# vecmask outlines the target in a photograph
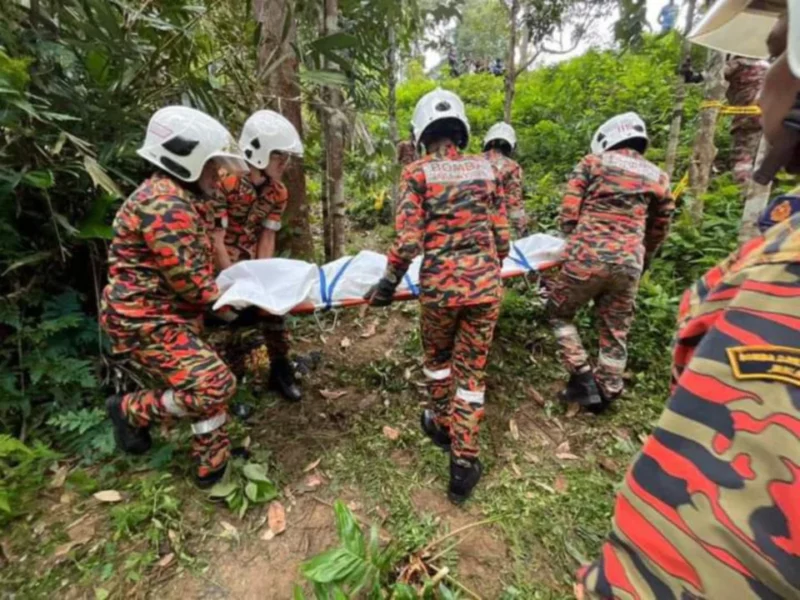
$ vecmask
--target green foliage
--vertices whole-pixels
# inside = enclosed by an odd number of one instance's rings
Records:
[[[388,581],[391,572],[401,557],[401,553],[395,544],[391,543],[381,548],[377,526],[373,526],[367,540],[353,514],[341,500],[337,500],[334,507],[339,546],[318,555],[303,563],[300,570],[303,576],[313,584],[314,596],[317,600],[333,600],[363,597],[373,600],[387,599],[398,600],[409,600],[417,598],[456,598],[454,594],[442,584],[433,589],[427,584],[420,595],[411,585]],[[306,598],[301,589],[295,587],[294,599]]]
[[[223,500],[231,510],[236,512],[241,519],[251,505],[267,503],[278,496],[277,486],[267,477],[267,470],[264,465],[248,462],[241,459],[230,460],[223,479],[212,487],[208,496],[213,499]]]
[[[0,387],[3,393],[0,402],[0,419],[11,430],[30,417],[35,425],[46,421],[52,410],[61,413],[96,399],[99,391],[95,363],[87,357],[98,351],[98,324],[82,311],[80,296],[72,289],[46,300],[40,295],[27,296],[25,306],[0,300],[0,326],[6,327],[6,334],[0,342]]]
[[[37,443],[32,446],[28,446],[14,437],[4,434],[0,434],[0,526],[4,526],[10,518],[24,514],[31,507],[30,503],[35,497],[45,480],[46,469],[59,456],[44,445]]]
[[[55,437],[59,440],[59,446],[69,453],[80,457],[81,461],[86,464],[91,464],[99,460],[110,457],[116,450],[112,427],[104,409],[99,408],[91,409],[82,409],[56,414],[49,419],[47,424],[54,428],[57,433]]]
[[[461,9],[462,17],[455,31],[455,45],[459,60],[492,60],[499,57],[504,60],[507,53],[508,33],[508,10],[498,1],[485,2],[480,0],[468,0]]]

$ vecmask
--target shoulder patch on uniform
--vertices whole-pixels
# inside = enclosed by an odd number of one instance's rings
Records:
[[[646,179],[656,182],[660,181],[663,172],[659,168],[645,160],[615,152],[606,152],[601,155],[601,159],[604,166],[621,169],[643,177]]]
[[[740,346],[728,348],[727,352],[734,377],[740,380],[773,380],[800,386],[800,348],[770,345],[755,345],[751,346]]]
[[[457,183],[478,180],[493,180],[495,176],[490,163],[484,159],[466,159],[468,160],[446,161],[434,161],[426,163],[422,166],[427,183],[442,184]]]

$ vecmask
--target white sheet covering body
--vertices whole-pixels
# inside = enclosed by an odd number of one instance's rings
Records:
[[[301,261],[281,258],[242,261],[221,272],[216,281],[222,293],[214,308],[227,305],[239,308],[254,305],[273,314],[284,315],[300,304],[309,303],[320,309],[330,308],[347,301],[361,298],[384,273],[387,260],[385,255],[365,250],[354,256],[347,256],[322,266]],[[557,261],[564,243],[560,238],[546,234],[534,234],[513,242],[510,254],[503,264],[503,276],[511,276],[537,269],[541,265]],[[414,296],[418,295],[419,273],[422,256],[413,261],[397,292],[409,292]]]

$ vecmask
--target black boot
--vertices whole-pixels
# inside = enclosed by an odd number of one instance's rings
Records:
[[[203,490],[211,488],[217,483],[222,480],[223,477],[227,468],[228,463],[226,462],[222,467],[203,476],[199,476],[195,470],[194,480],[197,487]]]
[[[455,504],[462,504],[470,496],[472,491],[479,481],[482,474],[482,464],[477,458],[473,459],[457,458],[451,455],[450,466],[450,476],[448,494],[449,500]]]
[[[137,428],[131,425],[128,421],[122,410],[122,396],[117,395],[107,398],[106,407],[108,415],[112,423],[114,435],[118,448],[128,453],[138,455],[146,453],[152,447],[152,441],[148,428]]]
[[[451,446],[451,439],[448,431],[439,425],[436,421],[436,416],[434,410],[426,409],[421,413],[420,422],[422,430],[431,440],[434,444],[443,450],[449,451]]]
[[[560,395],[560,399],[565,402],[576,402],[581,406],[592,412],[600,412],[604,409],[603,400],[591,370],[587,370],[579,373],[572,373],[565,389]]]
[[[271,361],[269,384],[270,389],[277,391],[286,399],[292,402],[299,402],[302,398],[302,393],[295,380],[294,371],[288,357],[281,357],[277,357]]]
[[[609,394],[605,392],[600,385],[597,385],[598,391],[601,397],[602,401],[600,406],[593,409],[590,406],[590,410],[596,414],[598,414],[604,411],[622,394],[622,389],[618,392],[613,394]]]

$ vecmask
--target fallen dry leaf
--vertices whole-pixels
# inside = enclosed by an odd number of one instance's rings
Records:
[[[350,501],[347,506],[351,511],[356,512],[362,509],[362,504],[356,501]]]
[[[74,492],[66,491],[60,496],[59,501],[60,504],[71,504],[75,500],[77,496]]]
[[[247,449],[250,447],[251,443],[251,438],[248,434],[248,437],[247,435],[241,444],[243,448]]]
[[[558,493],[565,493],[569,486],[567,479],[563,475],[559,474],[556,478],[554,482],[553,487]]]
[[[170,565],[173,561],[175,557],[174,553],[170,552],[162,557],[157,564],[158,567],[164,568]]]
[[[533,483],[539,487],[551,493],[555,494],[556,492],[552,487],[547,484],[544,483],[536,480],[532,480]]]
[[[570,452],[570,445],[568,439],[567,441],[561,442],[556,448],[556,452],[559,453],[565,453]]]
[[[340,342],[340,346],[345,349],[351,347],[352,343],[348,337],[344,337]]]
[[[580,405],[576,403],[570,403],[566,412],[566,418],[573,418],[580,413]]]
[[[296,492],[300,494],[306,493],[314,490],[322,485],[323,485],[324,481],[320,475],[313,473],[308,475],[301,484],[296,487]]]
[[[234,536],[234,537],[238,536],[238,529],[231,524],[223,520],[224,521],[220,521],[220,524],[223,529],[224,533],[230,536]]]
[[[387,425],[385,425],[382,430],[384,436],[390,440],[394,441],[398,440],[400,436],[400,432],[398,430]]]
[[[72,549],[87,544],[92,538],[92,536],[87,534],[79,538],[71,540],[57,547],[54,552],[53,556],[57,559],[65,557]]]
[[[369,305],[368,303],[364,303],[359,309],[359,318],[363,319],[366,315],[369,309]]]
[[[580,460],[580,457],[568,452],[561,452],[563,453],[557,453],[555,457],[561,460]]]
[[[534,464],[538,464],[541,460],[538,456],[532,453],[528,452],[527,452],[523,454],[525,455],[523,456],[527,459],[526,460]]]
[[[509,422],[509,428],[511,436],[515,441],[519,441],[519,432],[518,427],[514,419],[510,419]]]
[[[600,457],[598,460],[598,464],[605,470],[612,474],[616,474],[618,471],[618,467],[616,463],[613,459],[606,457]]]
[[[104,503],[113,503],[122,501],[123,499],[119,491],[113,490],[105,490],[96,493],[92,496],[97,500]]]
[[[286,517],[285,510],[282,504],[276,500],[270,503],[268,510],[268,523],[269,529],[277,535],[283,533],[286,529]]]
[[[375,335],[377,331],[377,327],[380,321],[376,318],[366,326],[361,334],[361,338],[369,338]]]
[[[178,546],[180,542],[180,536],[178,532],[169,528],[167,536],[170,541],[172,547],[174,548]]]
[[[271,529],[267,528],[262,534],[259,538],[263,541],[269,541],[273,539],[277,536],[276,535]]]
[[[327,400],[335,400],[347,395],[348,391],[346,390],[334,390],[320,389],[319,392],[321,396]]]
[[[513,462],[510,463],[511,468],[515,474],[518,478],[522,478],[523,476],[521,471],[519,467]]]
[[[315,469],[320,463],[322,458],[320,457],[305,467],[303,470],[304,473],[307,473]]]
[[[534,388],[529,388],[529,394],[533,401],[540,406],[544,407],[546,403],[545,400],[539,392]]]
[[[67,466],[65,465],[58,468],[54,474],[53,478],[49,484],[50,489],[57,489],[63,487],[69,470]]]

